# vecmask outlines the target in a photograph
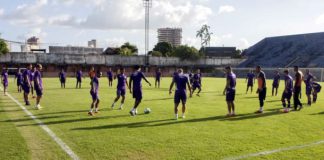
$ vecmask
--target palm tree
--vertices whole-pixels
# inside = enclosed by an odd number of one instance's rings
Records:
[[[210,46],[211,36],[213,33],[208,30],[210,30],[210,26],[209,26],[206,24],[202,26],[200,30],[197,31],[196,37],[199,37],[201,40],[201,45],[202,47],[209,46]]]

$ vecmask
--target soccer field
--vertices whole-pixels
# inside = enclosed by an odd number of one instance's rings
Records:
[[[32,107],[27,107],[28,110],[46,125],[64,142],[69,146],[80,159],[185,159],[234,159],[238,158],[257,159],[324,159],[324,95],[320,92],[318,102],[310,107],[305,107],[301,112],[293,112],[286,114],[279,112],[281,108],[281,94],[284,86],[281,81],[278,97],[272,97],[270,92],[272,82],[268,80],[268,88],[267,99],[265,103],[265,113],[259,115],[253,114],[259,107],[257,94],[245,94],[246,85],[245,80],[241,79],[237,81],[236,109],[237,117],[226,118],[227,110],[225,98],[222,94],[226,79],[210,78],[204,78],[200,97],[194,96],[188,100],[188,106],[186,119],[174,120],[173,105],[173,97],[167,93],[172,78],[163,78],[160,90],[149,86],[143,81],[143,100],[139,108],[140,115],[132,118],[128,113],[133,105],[134,101],[128,91],[124,110],[111,110],[110,107],[116,95],[116,80],[113,87],[109,88],[107,79],[101,77],[99,95],[101,100],[100,105],[100,113],[93,117],[87,115],[91,102],[89,78],[84,79],[83,89],[75,89],[75,78],[68,78],[66,89],[61,89],[58,78],[44,78],[44,96],[41,102],[43,110],[33,110],[36,101],[32,100]],[[71,159],[49,135],[14,102],[7,96],[0,95],[0,159]],[[9,94],[23,104],[22,93],[17,93],[15,83],[10,78]],[[151,114],[145,115],[142,110],[148,107],[152,109]],[[303,87],[302,103],[307,102]],[[153,78],[148,78],[153,85]]]

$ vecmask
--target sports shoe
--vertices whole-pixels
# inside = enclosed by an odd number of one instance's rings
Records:
[[[135,116],[135,112],[133,111],[131,111],[129,112],[131,116]]]
[[[175,120],[178,120],[178,115],[175,115]]]
[[[299,106],[298,111],[302,110],[303,108],[303,106],[301,104],[300,107]]]
[[[112,111],[114,108],[114,104],[112,104],[111,107]]]
[[[30,102],[28,100],[26,103],[26,106],[30,106]]]
[[[91,116],[95,115],[91,112],[88,112],[89,117],[90,116]]]
[[[264,112],[260,110],[259,110],[254,113],[258,114],[262,114]]]

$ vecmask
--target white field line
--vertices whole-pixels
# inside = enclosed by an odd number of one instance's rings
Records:
[[[73,152],[71,148],[58,137],[56,135],[52,130],[48,128],[48,126],[44,124],[41,120],[37,119],[37,117],[35,116],[21,104],[21,103],[8,93],[7,92],[7,96],[19,106],[27,115],[31,118],[47,133],[62,149],[74,160],[79,160],[79,157]],[[3,91],[3,90],[0,86],[0,90]]]
[[[246,159],[248,158],[262,156],[276,153],[280,152],[293,150],[305,148],[314,146],[322,144],[324,144],[324,140],[320,140],[322,141],[319,141],[307,144],[295,146],[291,146],[286,148],[281,148],[273,150],[265,151],[260,152],[256,153],[249,154],[236,157],[225,158],[224,160],[235,160]]]

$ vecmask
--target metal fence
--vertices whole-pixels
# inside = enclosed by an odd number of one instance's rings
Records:
[[[263,68],[262,70],[265,72],[267,80],[268,79],[272,79],[274,76],[276,71],[279,71],[280,75],[281,75],[285,74],[282,72],[287,69],[288,69],[291,76],[294,77],[294,73],[295,75],[293,68]],[[309,69],[311,74],[317,78],[314,80],[322,82],[324,81],[324,68],[301,68],[300,70],[305,74],[307,69]],[[252,71],[255,72],[255,68],[233,68],[233,72],[237,75],[238,78],[246,78],[248,72]],[[219,77],[224,77],[224,68],[216,68],[213,73],[210,74],[210,76]],[[284,77],[282,76],[281,76],[282,78]]]

